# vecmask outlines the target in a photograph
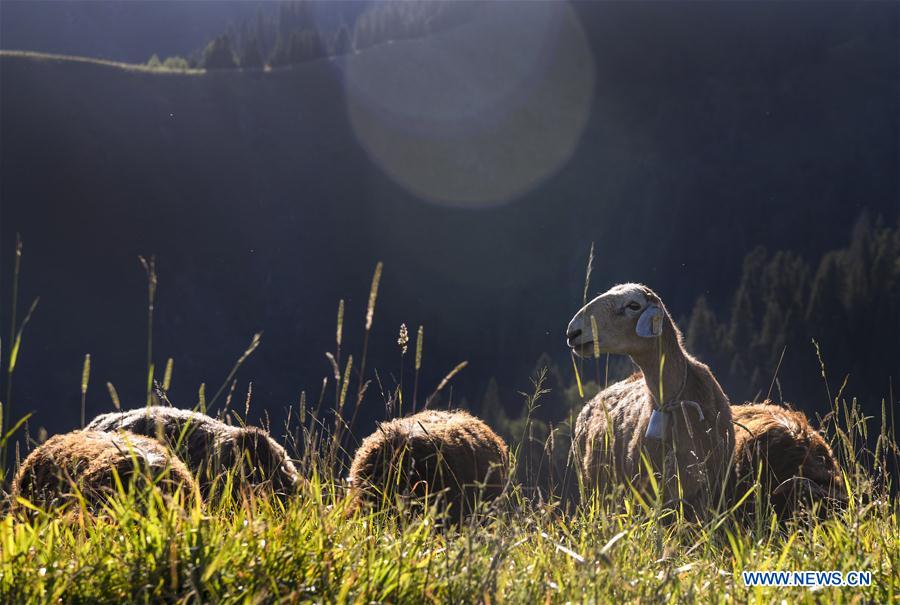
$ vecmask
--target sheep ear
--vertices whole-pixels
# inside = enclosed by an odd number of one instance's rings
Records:
[[[662,331],[662,312],[658,305],[650,305],[644,311],[639,318],[635,330],[638,336],[647,338],[656,337],[660,335]]]

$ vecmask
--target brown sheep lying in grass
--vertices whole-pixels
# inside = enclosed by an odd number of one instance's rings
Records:
[[[686,513],[702,516],[717,503],[733,451],[734,434],[729,401],[709,368],[689,355],[683,347],[681,334],[669,315],[658,295],[644,285],[622,284],[595,298],[577,313],[567,328],[567,343],[579,356],[593,356],[595,352],[629,355],[641,371],[603,390],[583,408],[577,419],[574,440],[583,480],[588,489],[605,488],[610,485],[631,483],[647,494],[649,485],[640,453],[645,452],[658,475],[665,465],[664,499],[670,503],[685,502]],[[683,496],[679,496],[679,480]]]
[[[257,491],[271,491],[280,496],[295,494],[298,486],[298,472],[283,447],[272,439],[264,430],[254,427],[235,427],[198,412],[158,405],[133,410],[99,415],[87,427],[92,430],[109,431],[125,430],[138,434],[155,437],[168,444],[198,477],[204,495],[222,491],[226,483],[226,475],[233,470],[232,485],[234,494],[240,493],[246,485]]]
[[[84,430],[54,436],[30,453],[20,466],[14,478],[12,492],[14,505],[19,496],[40,507],[77,501],[77,491],[81,493],[89,509],[93,510],[100,506],[108,496],[116,492],[116,473],[123,486],[147,487],[153,481],[165,495],[174,495],[179,489],[186,498],[193,498],[198,492],[195,480],[184,464],[163,445],[153,439],[129,433],[108,433]]]
[[[509,458],[507,446],[484,422],[463,411],[429,411],[381,423],[376,431],[364,440],[354,456],[350,472],[350,482],[360,500],[367,503],[393,502],[395,495],[411,496],[419,501],[427,495],[433,503],[436,497],[442,504],[451,506],[451,514],[461,517],[474,511],[477,502],[492,500],[499,496],[507,482]]]
[[[801,501],[809,505],[817,501],[823,503],[818,512],[825,514],[833,510],[834,505],[846,501],[847,497],[840,469],[829,446],[821,434],[812,427],[802,412],[766,402],[731,406],[735,427],[735,466],[733,472],[733,497],[736,501],[750,490],[759,476],[763,498],[768,500],[780,516],[789,515],[796,511]],[[746,501],[747,508],[756,501],[751,494]]]

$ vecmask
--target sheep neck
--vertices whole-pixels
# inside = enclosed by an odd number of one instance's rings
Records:
[[[663,333],[658,339],[658,344],[649,352],[639,355],[631,355],[632,359],[641,369],[646,385],[657,408],[677,399],[684,393],[688,378],[688,358],[678,339],[674,326],[668,316],[664,323]],[[664,356],[662,375],[660,375],[660,359]],[[662,388],[663,401],[660,401],[660,383]]]

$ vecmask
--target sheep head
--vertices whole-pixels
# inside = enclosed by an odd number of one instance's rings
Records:
[[[666,310],[659,297],[649,288],[640,284],[628,283],[617,285],[594,299],[577,312],[566,330],[568,346],[579,356],[593,356],[594,352],[633,355],[639,355],[656,350],[655,338],[662,334],[664,323],[669,320]]]

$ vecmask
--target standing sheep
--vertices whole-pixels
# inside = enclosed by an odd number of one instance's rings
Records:
[[[735,427],[735,465],[732,482],[732,497],[736,502],[753,487],[758,475],[763,498],[769,502],[780,516],[790,515],[796,510],[799,502],[822,502],[819,512],[824,514],[833,510],[833,505],[845,501],[847,497],[842,481],[842,474],[831,449],[821,434],[812,427],[803,413],[767,402],[731,406]],[[752,494],[745,503],[752,504],[754,500]]]
[[[665,471],[664,496],[668,502],[682,501],[693,509],[687,511],[702,517],[718,497],[733,453],[734,433],[728,399],[708,367],[690,356],[684,349],[681,334],[658,296],[646,286],[630,283],[618,285],[591,301],[574,316],[567,329],[567,343],[578,356],[589,356],[596,352],[629,355],[641,371],[605,389],[584,406],[576,422],[574,441],[583,479],[589,489],[630,482],[646,492],[647,479],[640,453],[645,452],[656,472]]]
[[[143,435],[156,437],[173,448],[179,456],[198,477],[204,494],[208,495],[215,489],[221,490],[225,483],[225,474],[234,469],[233,486],[237,493],[243,485],[270,490],[279,495],[290,495],[296,492],[298,484],[298,472],[283,447],[272,439],[264,430],[254,427],[235,427],[198,412],[158,405],[128,411],[104,414],[97,417],[88,425],[87,429],[103,431],[124,430]]]
[[[383,501],[393,502],[396,486],[400,494],[422,499],[428,494],[432,502],[435,498],[452,507],[454,514],[461,517],[474,511],[478,500],[489,501],[499,496],[507,482],[509,457],[506,443],[482,421],[463,411],[427,411],[382,423],[373,434],[364,439],[354,457],[350,472],[350,483],[360,500],[372,503]]]
[[[144,487],[154,483],[167,495],[174,495],[178,489],[188,498],[198,493],[196,482],[184,464],[156,440],[126,432],[112,433],[85,430],[54,436],[30,453],[21,464],[14,478],[12,487],[13,503],[19,496],[39,507],[76,501],[79,491],[90,509],[98,508],[108,496],[116,492],[116,474],[124,487],[130,485]]]

